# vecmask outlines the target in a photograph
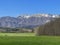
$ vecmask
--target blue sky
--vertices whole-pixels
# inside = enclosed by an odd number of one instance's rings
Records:
[[[11,16],[15,17],[20,15],[21,14],[31,14],[44,13],[56,14],[60,14],[60,0],[0,0],[0,17],[3,16]]]

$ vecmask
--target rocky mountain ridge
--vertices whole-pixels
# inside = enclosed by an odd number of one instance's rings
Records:
[[[4,27],[17,28],[22,28],[20,27],[25,28],[31,28],[42,25],[46,23],[51,21],[52,20],[56,18],[59,18],[60,16],[60,15],[56,15],[46,14],[35,14],[33,15],[27,15],[15,17],[6,16],[4,17],[0,17],[0,27]]]

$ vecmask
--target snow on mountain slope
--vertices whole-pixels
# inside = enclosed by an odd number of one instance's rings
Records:
[[[55,18],[59,18],[60,16],[58,15],[45,14],[33,14],[35,15],[31,15],[19,16],[17,18],[15,17],[5,16],[7,17],[1,17],[0,20],[0,27],[8,27],[12,28],[13,26],[13,28],[20,27],[27,27],[31,28],[42,25],[48,22],[49,22]]]

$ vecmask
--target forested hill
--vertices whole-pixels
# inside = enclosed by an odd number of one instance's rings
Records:
[[[60,35],[60,18],[56,18],[56,19],[50,22],[49,22],[42,26],[36,28],[36,34],[39,35]]]

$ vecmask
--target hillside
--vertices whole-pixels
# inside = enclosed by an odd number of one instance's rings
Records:
[[[36,35],[60,35],[60,18],[59,18],[55,19],[55,20],[45,24],[46,25],[41,26],[36,28]]]

